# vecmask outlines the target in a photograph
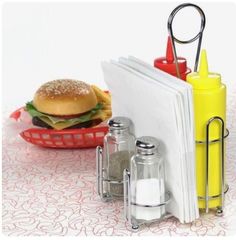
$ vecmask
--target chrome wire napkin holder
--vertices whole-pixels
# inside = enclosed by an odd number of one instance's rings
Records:
[[[195,141],[196,144],[206,145],[206,150],[205,154],[206,158],[206,170],[205,174],[206,178],[205,191],[205,196],[198,196],[198,200],[202,200],[205,201],[205,213],[209,213],[209,202],[213,199],[220,199],[220,204],[216,208],[216,216],[223,216],[225,195],[230,187],[225,182],[225,139],[229,136],[229,132],[227,128],[225,129],[225,124],[223,119],[218,116],[214,116],[207,121],[206,128],[206,139],[203,141]],[[205,15],[201,8],[193,4],[188,3],[186,4],[182,4],[175,8],[170,15],[168,21],[168,29],[173,49],[175,64],[176,62],[176,69],[178,77],[180,78],[179,66],[178,66],[176,49],[175,42],[183,44],[191,43],[198,39],[198,44],[196,56],[195,61],[194,71],[197,71],[197,69],[203,33],[205,26],[205,22],[206,20]],[[104,172],[103,163],[102,159],[103,151],[102,147],[98,146],[96,150],[96,162],[97,184],[97,190],[98,194],[103,201],[107,201],[112,200],[113,196],[110,195],[106,192],[104,192],[104,184],[114,184],[123,185],[124,195],[124,214],[126,219],[133,230],[138,230],[141,225],[154,222],[158,222],[168,218],[172,217],[173,215],[167,212],[162,213],[159,218],[150,220],[137,220],[132,214],[132,207],[135,206],[152,209],[159,208],[167,205],[171,201],[172,195],[169,191],[165,192],[165,197],[164,201],[158,204],[152,205],[146,205],[138,204],[132,201],[131,192],[131,182],[130,173],[128,169],[124,169],[123,175],[123,179],[114,180],[110,179],[104,177]],[[186,41],[182,41],[176,38],[173,33],[172,27],[172,23],[175,16],[177,12],[186,7],[192,7],[196,9],[199,13],[201,17],[201,27],[200,31],[196,36],[191,39]],[[220,187],[220,193],[214,196],[210,196],[209,191],[209,177],[210,159],[209,154],[210,144],[221,143],[220,158],[221,156],[220,176],[221,174]],[[221,125],[221,136],[216,139],[210,140],[210,128],[211,124],[217,120]]]

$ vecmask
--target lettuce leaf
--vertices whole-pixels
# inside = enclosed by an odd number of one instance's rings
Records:
[[[98,103],[95,108],[94,108],[90,111],[78,117],[68,119],[61,117],[56,117],[40,112],[36,109],[31,101],[26,103],[26,109],[29,114],[33,117],[41,117],[49,119],[53,124],[60,123],[69,123],[67,122],[74,123],[80,123],[85,122],[91,120],[91,117],[97,113],[103,106],[101,103]]]

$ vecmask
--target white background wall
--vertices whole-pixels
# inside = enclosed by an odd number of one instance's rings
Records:
[[[167,31],[166,23],[170,12],[181,2],[145,3],[120,3],[54,3],[4,3],[3,8],[3,107],[12,110],[23,105],[32,98],[35,91],[44,82],[59,78],[73,78],[96,84],[106,89],[100,66],[101,61],[122,56],[133,55],[152,64],[154,59],[165,54]],[[199,2],[198,4],[206,13],[207,21],[203,39],[203,47],[207,49],[210,70],[220,72],[231,93],[236,78],[236,36],[235,32],[236,14],[236,4],[224,2],[215,3],[209,3]],[[192,9],[182,11],[181,15],[177,15],[174,26],[179,37],[190,37],[197,32],[199,25],[199,15]],[[193,67],[193,60],[196,48],[194,44],[187,46],[178,46],[178,54],[188,58],[190,67]]]

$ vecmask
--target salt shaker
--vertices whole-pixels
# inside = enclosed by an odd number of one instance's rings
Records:
[[[131,167],[128,179],[126,179],[128,170],[124,170],[124,182],[127,181],[128,187],[124,189],[125,193],[124,201],[125,211],[126,218],[130,221],[133,229],[138,228],[139,225],[147,222],[151,222],[158,219],[162,218],[165,214],[165,206],[166,202],[165,191],[165,180],[164,163],[163,159],[161,155],[158,151],[159,143],[157,139],[153,137],[145,136],[137,139],[136,142],[136,152],[131,159]],[[127,186],[125,182],[123,186]],[[126,192],[128,192],[127,198],[126,196]]]
[[[131,121],[125,117],[114,117],[108,121],[109,130],[107,134],[104,138],[104,149],[97,147],[97,173],[98,189],[98,193],[102,199],[106,201],[111,200],[115,198],[123,197],[123,169],[130,169],[130,157],[134,154],[135,144],[135,138],[130,129],[131,125]]]

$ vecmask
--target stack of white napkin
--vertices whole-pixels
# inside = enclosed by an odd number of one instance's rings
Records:
[[[189,84],[164,72],[157,69],[148,64],[133,57],[121,58],[117,61],[103,62],[102,65],[105,81],[112,96],[112,106],[113,116],[124,116],[129,118],[134,122],[135,133],[136,137],[147,136],[151,136],[155,137],[161,141],[161,153],[165,160],[166,187],[172,194],[172,198],[166,209],[176,217],[183,223],[191,222],[199,217],[197,202],[195,175],[195,148],[192,88]]]

